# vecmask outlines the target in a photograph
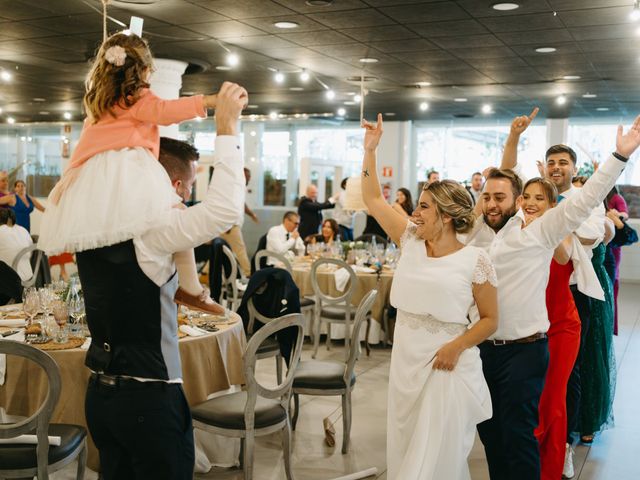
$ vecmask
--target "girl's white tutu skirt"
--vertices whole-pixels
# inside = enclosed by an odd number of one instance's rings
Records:
[[[145,148],[137,147],[102,152],[89,159],[80,169],[78,177],[63,193],[58,206],[48,201],[40,229],[38,247],[50,255],[66,252],[72,253],[116,244],[139,236],[162,220],[168,211],[181,201],[172,186],[167,172],[157,159]]]

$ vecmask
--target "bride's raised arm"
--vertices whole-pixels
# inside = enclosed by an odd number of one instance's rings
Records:
[[[364,120],[362,125],[365,129],[364,146],[364,155],[362,171],[362,195],[370,215],[374,217],[389,236],[394,243],[400,245],[400,238],[404,232],[407,226],[407,218],[393,209],[385,200],[382,194],[377,172],[376,151],[383,132],[382,127],[382,115],[378,113],[377,122],[375,125]]]

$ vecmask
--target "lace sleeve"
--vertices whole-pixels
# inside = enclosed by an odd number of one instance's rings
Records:
[[[407,226],[405,230],[400,239],[400,247],[402,248],[409,239],[415,238],[415,235],[417,227],[414,223],[409,220],[407,222]]]
[[[482,284],[489,282],[493,286],[497,288],[497,278],[494,266],[488,255],[484,250],[480,250],[475,268],[473,274],[472,282],[476,284]]]

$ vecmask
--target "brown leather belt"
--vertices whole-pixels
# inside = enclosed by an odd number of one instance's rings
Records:
[[[142,382],[129,377],[117,376],[92,372],[90,375],[91,380],[101,385],[115,388],[120,387],[127,388],[145,388],[159,386],[164,386],[169,385],[165,382],[157,381]]]
[[[508,345],[513,344],[524,344],[533,343],[540,340],[547,338],[547,334],[539,332],[534,334],[527,337],[522,338],[513,340],[499,340],[497,339],[484,341],[487,343],[496,346]]]

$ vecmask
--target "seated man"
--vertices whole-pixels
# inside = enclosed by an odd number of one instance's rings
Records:
[[[267,250],[271,250],[283,254],[288,251],[291,250],[300,255],[304,253],[305,247],[298,231],[298,226],[300,222],[298,214],[292,211],[289,211],[284,214],[282,224],[270,228],[267,234]],[[276,262],[275,259],[269,257],[268,264],[273,266]]]
[[[6,263],[7,265],[12,266],[17,254],[23,249],[32,245],[33,241],[28,231],[24,228],[16,224],[16,219],[14,211],[5,207],[0,210],[0,260]],[[18,274],[23,281],[29,279],[34,275],[30,263],[30,254],[22,257],[16,269]]]

